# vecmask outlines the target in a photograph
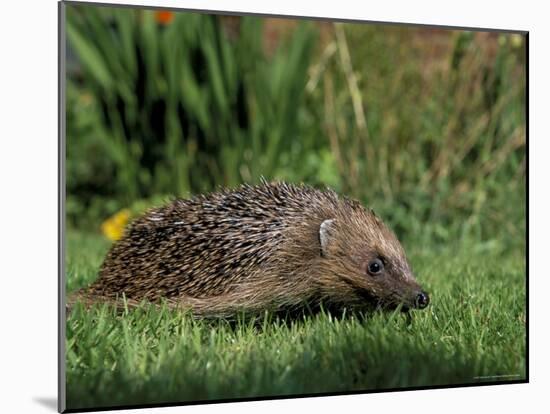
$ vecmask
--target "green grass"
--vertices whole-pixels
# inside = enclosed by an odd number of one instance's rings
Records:
[[[195,321],[183,313],[148,306],[117,315],[111,308],[100,306],[87,310],[77,306],[67,320],[67,407],[73,409],[90,407],[284,395],[472,383],[525,379],[525,255],[521,249],[512,252],[469,243],[444,247],[420,246],[409,242],[409,256],[418,278],[431,294],[432,302],[427,310],[414,312],[411,319],[400,313],[377,313],[363,320],[353,317],[337,320],[324,313],[285,323],[269,317],[255,322],[240,322],[233,326],[224,321],[212,322]],[[67,287],[69,292],[92,281],[109,244],[98,236],[68,232]]]

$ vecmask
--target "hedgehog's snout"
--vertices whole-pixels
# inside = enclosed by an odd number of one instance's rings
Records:
[[[430,301],[429,296],[426,292],[420,291],[416,296],[414,303],[415,308],[419,309],[423,309],[427,307]]]

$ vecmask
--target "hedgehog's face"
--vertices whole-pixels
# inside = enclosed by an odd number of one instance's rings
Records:
[[[359,254],[358,267],[355,279],[358,287],[364,289],[366,300],[370,299],[375,301],[377,305],[387,308],[394,308],[401,305],[403,310],[407,310],[411,308],[423,309],[429,304],[429,297],[427,293],[423,291],[415,279],[404,256],[396,256],[379,247],[377,248],[369,248],[361,254]]]
[[[321,224],[319,233],[322,260],[325,266],[326,284],[331,287],[337,282],[338,290],[327,294],[339,302],[347,302],[355,307],[379,307],[392,309],[401,306],[404,311],[412,308],[423,309],[429,304],[429,296],[421,288],[414,277],[401,245],[393,233],[374,215],[362,217],[367,223],[357,220],[326,220]]]

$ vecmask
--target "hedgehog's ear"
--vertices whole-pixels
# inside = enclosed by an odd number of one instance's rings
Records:
[[[335,219],[327,219],[322,222],[319,229],[320,253],[322,257],[328,257],[328,248],[330,244],[332,237],[334,226]]]

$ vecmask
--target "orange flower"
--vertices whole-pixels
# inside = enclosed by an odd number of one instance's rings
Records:
[[[168,25],[173,19],[174,17],[174,13],[170,11],[156,11],[155,14],[155,18],[157,22],[164,25]]]

